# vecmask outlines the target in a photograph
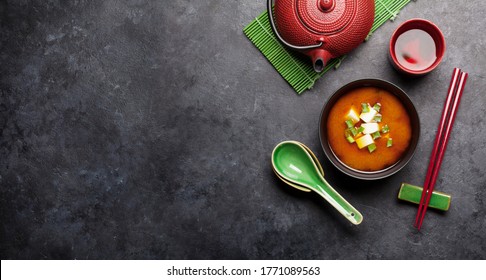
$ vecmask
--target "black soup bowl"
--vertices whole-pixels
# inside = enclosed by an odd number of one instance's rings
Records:
[[[348,83],[336,91],[329,99],[324,106],[321,112],[319,124],[319,136],[321,145],[325,154],[334,166],[342,172],[352,177],[364,180],[375,180],[384,178],[393,175],[404,167],[412,158],[415,152],[418,143],[420,132],[420,126],[419,117],[415,107],[407,94],[397,86],[387,81],[378,79],[362,79]],[[373,171],[362,171],[349,167],[338,158],[333,151],[328,140],[328,133],[327,126],[328,116],[332,108],[341,97],[352,90],[364,87],[374,87],[384,89],[397,97],[401,102],[407,111],[410,119],[412,132],[411,139],[408,148],[403,154],[400,160],[391,166],[381,170]]]

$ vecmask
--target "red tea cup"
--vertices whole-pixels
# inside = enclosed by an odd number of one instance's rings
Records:
[[[434,70],[440,63],[444,55],[446,49],[446,45],[444,36],[440,29],[435,24],[428,20],[415,18],[417,19],[411,19],[403,23],[396,29],[391,37],[389,45],[389,55],[390,61],[393,66],[398,72],[411,76],[422,76]],[[399,59],[396,48],[399,37],[408,31],[415,30],[417,29],[426,32],[432,38],[435,45],[435,60],[424,68],[418,68],[410,67],[411,63],[403,63],[404,59]],[[411,57],[412,64],[415,60]]]

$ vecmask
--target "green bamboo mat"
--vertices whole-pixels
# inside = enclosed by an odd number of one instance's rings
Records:
[[[345,56],[331,60],[320,74],[315,72],[309,59],[301,55],[288,50],[282,46],[273,33],[268,18],[268,13],[265,11],[248,25],[243,30],[245,34],[270,62],[281,75],[295,90],[299,94],[308,89],[312,88],[315,82],[333,67],[337,68]],[[393,21],[401,9],[411,1],[409,0],[375,0],[375,16],[373,25],[367,40],[371,34],[389,19]]]

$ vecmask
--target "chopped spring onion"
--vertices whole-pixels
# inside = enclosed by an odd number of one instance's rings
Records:
[[[350,137],[354,137],[353,132],[352,134],[351,128],[350,130],[349,128],[345,130],[345,138]]]
[[[366,129],[364,127],[360,126],[357,131],[359,132],[357,133],[361,133]]]
[[[375,139],[382,137],[381,136],[380,132],[378,131],[375,132],[371,134],[374,140]]]
[[[376,144],[373,143],[367,146],[367,147],[370,153],[371,153],[376,150],[377,146],[376,148]]]
[[[345,122],[348,128],[350,128],[354,126],[354,124],[352,120],[350,119],[346,120]]]
[[[355,142],[354,138],[350,135],[351,136],[347,136],[346,138],[349,143],[354,143]]]
[[[380,114],[376,114],[373,119],[375,122],[381,122],[382,120],[382,115]]]
[[[387,147],[391,147],[393,143],[391,142],[393,142],[392,138],[388,138],[387,143],[386,147],[387,145]]]
[[[381,130],[381,132],[385,134],[389,132],[390,130],[388,126],[389,125],[384,125]]]
[[[357,129],[354,127],[352,127],[345,130],[345,136],[346,138],[350,136],[354,137],[355,136],[359,133]]]
[[[373,110],[374,109],[378,112],[379,112],[381,108],[381,104],[379,103],[377,103],[373,106]]]
[[[365,103],[360,104],[362,105],[362,113],[368,113],[370,111],[370,107],[369,104]]]
[[[345,133],[345,136],[346,138],[352,135],[350,131],[350,129],[346,129],[344,135]]]

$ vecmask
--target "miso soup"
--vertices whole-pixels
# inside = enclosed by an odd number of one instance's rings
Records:
[[[408,149],[412,136],[412,129],[409,115],[402,103],[395,95],[383,89],[374,87],[365,87],[352,90],[340,97],[330,110],[327,122],[327,134],[330,147],[339,160],[349,167],[363,171],[376,171],[386,169],[399,161]],[[367,118],[371,113],[373,113],[373,118]],[[374,133],[366,134],[367,130]]]

